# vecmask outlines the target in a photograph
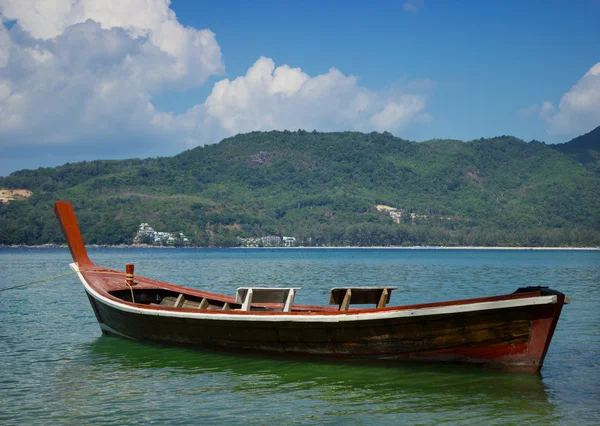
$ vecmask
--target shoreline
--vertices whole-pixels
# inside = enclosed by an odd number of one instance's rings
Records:
[[[133,245],[92,245],[86,245],[86,248],[143,249],[213,249],[217,248],[230,249],[256,249],[260,250],[271,249],[332,249],[341,249],[354,250],[358,249],[395,250],[503,250],[526,251],[532,250],[543,251],[558,251],[562,250],[577,251],[599,251],[600,247],[545,247],[541,246],[531,247],[521,246],[517,247],[511,246],[321,246],[317,247],[311,246],[281,247],[210,247],[190,246],[182,247],[145,245],[141,244]],[[46,244],[42,245],[0,245],[0,249],[6,248],[13,249],[19,248],[26,249],[55,248],[69,248],[66,244]]]

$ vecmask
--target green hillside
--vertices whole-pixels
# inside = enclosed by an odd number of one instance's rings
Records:
[[[303,245],[468,245],[581,246],[600,245],[600,171],[599,162],[600,128],[567,144],[552,146],[507,136],[473,141],[435,140],[419,143],[406,141],[385,133],[257,132],[237,136],[167,158],[83,162],[52,168],[19,171],[0,179],[0,188],[28,189],[34,192],[30,198],[0,204],[0,244],[38,244],[63,242],[51,207],[54,199],[73,201],[87,244],[130,244],[140,222],[147,222],[157,230],[183,231],[198,246],[237,246],[240,237],[293,236]],[[378,211],[377,204],[397,209],[396,223],[387,210]]]
[[[552,147],[581,163],[588,169],[594,171],[597,176],[600,176],[600,126],[594,130],[584,135],[578,137],[567,143],[552,145]]]

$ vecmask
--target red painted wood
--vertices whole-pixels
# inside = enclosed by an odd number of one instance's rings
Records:
[[[134,284],[134,264],[126,264],[126,272],[125,276],[127,285],[129,286],[133,286]]]
[[[54,211],[64,235],[67,241],[73,260],[78,264],[81,269],[95,266],[89,258],[82,239],[78,223],[71,203],[63,201],[56,201]]]
[[[530,356],[540,359],[540,364],[543,363],[546,355],[564,304],[564,300],[565,296],[561,294],[562,295],[558,295],[558,301],[556,304],[547,306],[545,310],[547,311],[546,316],[532,321],[532,328],[528,345],[528,352]]]

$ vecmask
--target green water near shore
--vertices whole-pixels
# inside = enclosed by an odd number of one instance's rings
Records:
[[[297,303],[327,303],[329,288],[347,285],[398,285],[391,301],[396,305],[507,293],[525,285],[548,285],[569,295],[574,301],[565,307],[540,375],[517,375],[466,367],[371,363],[341,363],[230,354],[156,345],[102,336],[84,292],[74,275],[48,283],[0,293],[0,423],[5,424],[372,424],[599,424],[600,416],[600,253],[583,251],[379,250],[216,250],[91,249],[90,256],[97,264],[123,269],[125,263],[135,262],[137,274],[206,290],[231,294],[241,285],[301,286]],[[67,249],[0,249],[1,288],[67,272],[70,259]]]

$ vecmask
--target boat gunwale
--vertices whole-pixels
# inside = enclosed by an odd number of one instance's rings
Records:
[[[180,317],[200,320],[204,319],[246,321],[319,322],[343,322],[354,321],[383,320],[393,318],[429,316],[444,314],[463,313],[557,303],[559,298],[555,295],[543,295],[538,291],[522,293],[518,293],[474,299],[468,299],[424,304],[364,309],[353,309],[346,311],[338,311],[335,306],[327,310],[303,311],[299,312],[255,311],[246,311],[232,310],[228,311],[208,310],[154,306],[129,302],[112,295],[104,289],[100,291],[92,284],[87,281],[83,274],[91,271],[81,270],[76,263],[72,263],[71,267],[78,275],[86,290],[92,297],[117,309],[128,312],[146,315]],[[163,283],[166,287],[156,287],[170,290],[176,289],[186,291],[191,289]],[[310,307],[309,305],[293,305],[297,308]],[[324,309],[323,305],[314,307]],[[229,296],[220,296],[229,300]]]

